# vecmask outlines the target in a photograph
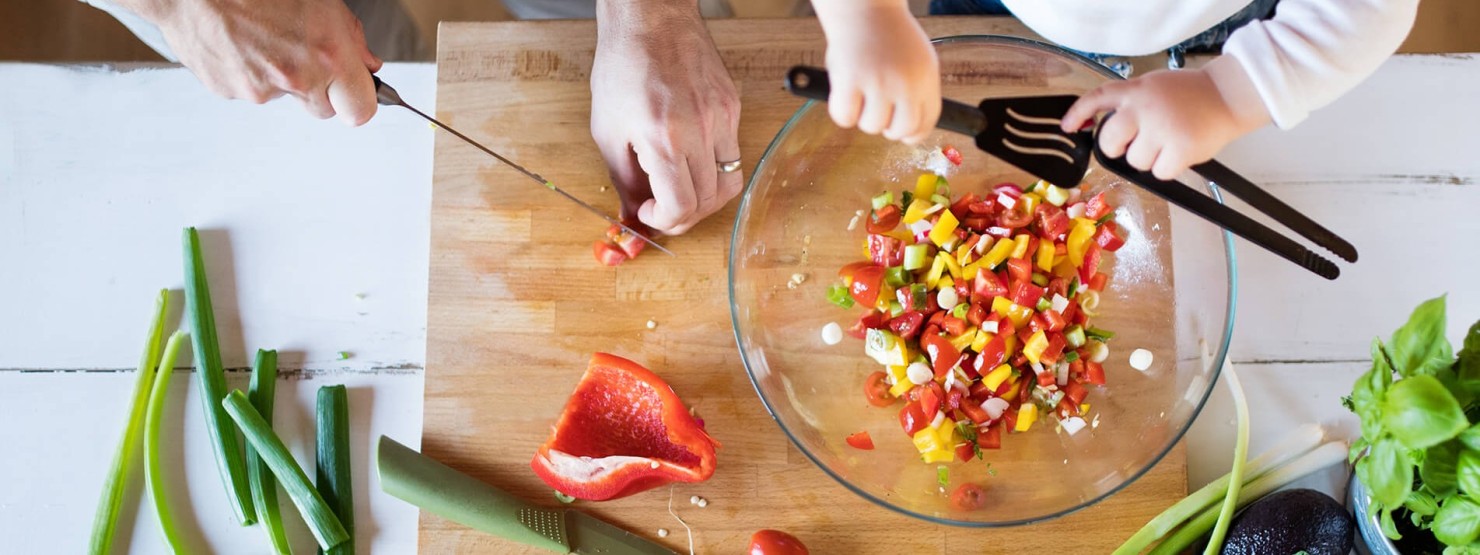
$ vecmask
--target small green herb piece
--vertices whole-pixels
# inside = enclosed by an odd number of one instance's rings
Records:
[[[950,484],[949,472],[949,468],[945,466],[937,466],[937,481],[940,487],[946,487]]]
[[[349,439],[349,413],[347,403],[347,391],[344,385],[323,386],[318,390],[316,418],[317,448],[316,483],[319,494],[334,513],[347,534],[348,540],[327,551],[332,553],[348,555],[354,553],[354,512]]]
[[[1068,294],[1066,298],[1072,300],[1077,296],[1080,282],[1077,275],[1072,277],[1068,285],[1067,290]]]
[[[1079,360],[1079,355],[1077,351],[1067,351],[1064,355],[1064,362],[1071,363]]]
[[[906,208],[912,203],[914,199],[914,195],[912,191],[908,190],[901,190],[901,204],[902,208]]]
[[[146,345],[138,365],[134,391],[123,435],[120,441],[98,505],[89,546],[89,553],[95,555],[109,554],[116,526],[118,514],[126,487],[132,477],[143,437],[150,393],[155,379],[156,369],[163,346],[163,333],[168,305],[169,290],[161,290],[156,299],[154,315],[146,340]]]
[[[939,196],[949,197],[951,193],[950,189],[950,185],[947,179],[943,176],[937,175],[936,190],[936,195]]]
[[[835,284],[829,287],[827,294],[827,299],[832,303],[843,308],[850,308],[854,306],[854,302],[851,297],[847,288],[840,284]]]
[[[1035,310],[1039,312],[1045,312],[1051,309],[1051,302],[1046,298],[1041,297],[1035,306]]]
[[[1103,216],[1099,218],[1095,222],[1097,226],[1102,225],[1107,222],[1114,218],[1114,212]]]
[[[1085,333],[1088,338],[1097,340],[1103,342],[1107,342],[1114,338],[1115,334],[1112,332],[1091,326],[1085,329]]]
[[[146,487],[152,500],[163,536],[172,553],[185,553],[178,529],[178,525],[164,488],[171,479],[165,476],[160,464],[159,443],[160,430],[163,419],[170,380],[180,347],[189,338],[186,332],[178,331],[171,335],[163,351],[150,395],[146,417],[144,441],[145,451],[145,471]]]
[[[997,471],[992,466],[989,462],[988,464],[987,473],[991,476],[997,476]]]
[[[1084,328],[1077,324],[1065,328],[1064,334],[1066,343],[1070,348],[1076,349],[1083,346],[1087,342],[1087,337]]]
[[[897,288],[909,284],[911,280],[908,272],[901,266],[894,266],[886,269],[884,273],[884,280],[889,286]]]
[[[249,488],[243,450],[220,404],[226,393],[226,385],[204,261],[197,231],[191,226],[184,231],[185,281],[185,295],[191,336],[206,425],[222,482],[237,520],[243,525],[253,524],[256,519]]]
[[[937,205],[944,206],[948,206],[951,204],[950,199],[946,196],[942,194],[937,193],[930,197],[930,201]]]
[[[893,200],[893,194],[887,190],[882,193],[873,197],[871,200],[873,210],[878,210],[883,208],[888,205],[892,204]]]
[[[270,470],[255,449],[247,444],[245,453],[250,488],[258,519],[263,525],[275,553],[286,554],[291,552],[277,497],[277,483]],[[273,350],[257,350],[250,380],[248,395],[250,402],[267,423],[271,425],[274,410],[275,390],[277,375],[277,352]]]
[[[339,351],[336,353],[338,360],[347,360],[352,357],[352,353],[348,351]]]
[[[232,391],[222,402],[224,408],[240,429],[249,444],[260,454],[297,508],[317,541],[321,549],[328,551],[349,540],[349,535],[330,507],[319,494],[281,440],[240,391]]]

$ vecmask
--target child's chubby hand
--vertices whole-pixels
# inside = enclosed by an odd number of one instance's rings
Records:
[[[1219,60],[1220,68],[1152,72],[1132,79],[1107,83],[1083,96],[1066,114],[1062,121],[1062,130],[1071,132],[1090,127],[1098,115],[1115,112],[1099,132],[1099,146],[1107,156],[1117,158],[1123,155],[1131,166],[1165,180],[1174,179],[1195,164],[1209,160],[1232,141],[1268,123],[1269,117],[1235,60]]]
[[[845,128],[855,127],[869,134],[881,134],[887,139],[916,143],[928,136],[938,120],[941,109],[939,62],[929,39],[910,12],[906,0],[816,0],[814,4],[828,41],[826,60],[832,86],[828,109],[834,123]]]

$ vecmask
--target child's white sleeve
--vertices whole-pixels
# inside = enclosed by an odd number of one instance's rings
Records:
[[[1252,22],[1234,32],[1222,47],[1224,55],[1210,64],[1210,73],[1231,104],[1261,101],[1274,123],[1281,128],[1290,128],[1302,121],[1312,111],[1331,102],[1354,87],[1374,71],[1399,47],[1413,25],[1419,0],[1282,0],[1273,19]],[[1239,94],[1240,90],[1257,91],[1257,95]],[[1247,106],[1234,106],[1235,110],[1253,108]]]

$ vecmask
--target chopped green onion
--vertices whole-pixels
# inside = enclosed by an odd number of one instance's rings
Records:
[[[1102,342],[1106,342],[1113,338],[1116,335],[1112,332],[1091,326],[1084,331],[1088,338],[1095,339]]]
[[[912,203],[914,199],[914,195],[912,191],[908,190],[902,190],[901,193],[901,206],[906,208]]]
[[[206,425],[222,482],[237,520],[243,525],[253,524],[256,518],[251,499],[242,447],[229,425],[220,403],[226,394],[226,384],[204,262],[196,229],[189,226],[184,233],[185,279],[185,294],[193,343],[193,348]]]
[[[1076,324],[1065,329],[1064,333],[1066,344],[1072,348],[1078,348],[1083,346],[1087,340],[1085,332],[1082,326]]]
[[[872,206],[875,211],[893,203],[893,195],[890,191],[886,191],[872,198]]]
[[[969,306],[967,303],[959,303],[952,308],[951,315],[958,319],[965,319]]]
[[[1073,300],[1078,293],[1079,285],[1079,279],[1077,275],[1072,277],[1067,289],[1068,293],[1067,298]]]
[[[922,284],[910,284],[911,309],[916,310],[921,310],[928,307],[929,297],[926,286]]]
[[[330,507],[315,489],[280,439],[240,391],[232,391],[222,402],[223,407],[241,430],[248,443],[259,453],[301,514],[321,548],[327,551],[349,540],[348,534]]]
[[[937,175],[936,188],[936,195],[948,197],[950,196],[950,185],[947,179],[943,176]]]
[[[938,193],[931,196],[930,199],[934,204],[942,206],[948,206],[951,204],[950,199],[942,194]]]
[[[1080,358],[1077,351],[1069,351],[1064,354],[1064,362],[1071,363],[1076,361]]]
[[[348,360],[353,354],[348,351],[338,351],[337,356],[338,360]]]
[[[925,268],[930,263],[929,254],[929,244],[922,243],[904,246],[903,269],[908,270],[916,270]]]
[[[937,482],[942,487],[948,486],[950,482],[949,475],[949,468],[945,466],[937,466]]]
[[[160,466],[159,445],[160,427],[166,410],[165,405],[170,379],[181,344],[190,339],[185,331],[178,331],[171,335],[163,351],[150,395],[146,417],[144,441],[145,449],[145,477],[146,487],[152,500],[163,536],[172,553],[185,553],[177,526],[177,522],[163,486],[168,480]]]
[[[1067,202],[1069,195],[1068,190],[1056,186],[1048,183],[1043,194],[1046,202],[1056,206],[1062,206]]]
[[[1046,298],[1040,297],[1034,309],[1039,312],[1045,312],[1051,309],[1051,302]]]
[[[317,428],[317,489],[322,498],[333,510],[347,534],[348,540],[327,551],[337,554],[354,554],[354,520],[349,438],[349,420],[346,389],[344,385],[323,386],[318,391],[316,420]]]
[[[1045,287],[1049,284],[1049,279],[1046,274],[1038,273],[1033,273],[1030,280],[1034,285],[1041,287]]]
[[[896,300],[889,300],[889,312],[891,317],[896,317],[904,312],[904,307]]]
[[[1230,525],[1243,483],[1243,473],[1247,451],[1249,428],[1248,406],[1244,392],[1236,375],[1234,364],[1230,361],[1225,366],[1223,374],[1227,379],[1236,410],[1237,426],[1233,463],[1229,475],[1230,481],[1215,525],[1203,555],[1214,555],[1222,551],[1224,538]]]
[[[835,284],[828,288],[827,299],[832,303],[843,308],[850,308],[854,306],[854,302],[851,297],[847,288],[840,284]]]
[[[557,490],[553,492],[556,500],[562,503],[567,504],[572,503],[577,499],[573,497]]]
[[[282,519],[277,496],[277,484],[270,470],[255,449],[248,444],[245,451],[249,484],[258,519],[263,525],[275,553],[288,554],[291,550]],[[274,410],[275,388],[277,376],[277,350],[257,350],[249,386],[248,397],[253,406],[270,426]]]
[[[145,349],[139,362],[129,415],[98,505],[89,546],[89,554],[98,555],[109,553],[117,523],[117,515],[122,503],[124,491],[132,476],[144,430],[150,392],[154,382],[157,366],[163,346],[163,332],[168,306],[168,290],[161,290],[156,298],[155,313],[147,336]]]
[[[884,276],[885,283],[892,287],[898,288],[909,284],[911,280],[909,275],[903,267],[896,266],[885,269]]]
[[[1113,212],[1103,216],[1099,218],[1095,222],[1097,226],[1102,225],[1106,222],[1111,220],[1114,216]]]

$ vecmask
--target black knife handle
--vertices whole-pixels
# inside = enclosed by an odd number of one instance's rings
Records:
[[[979,108],[949,99],[942,99],[942,112],[937,124],[938,128],[974,137],[986,128],[986,119]],[[826,102],[831,92],[829,75],[825,69],[808,66],[794,66],[787,73],[785,86],[788,91],[797,96]]]

